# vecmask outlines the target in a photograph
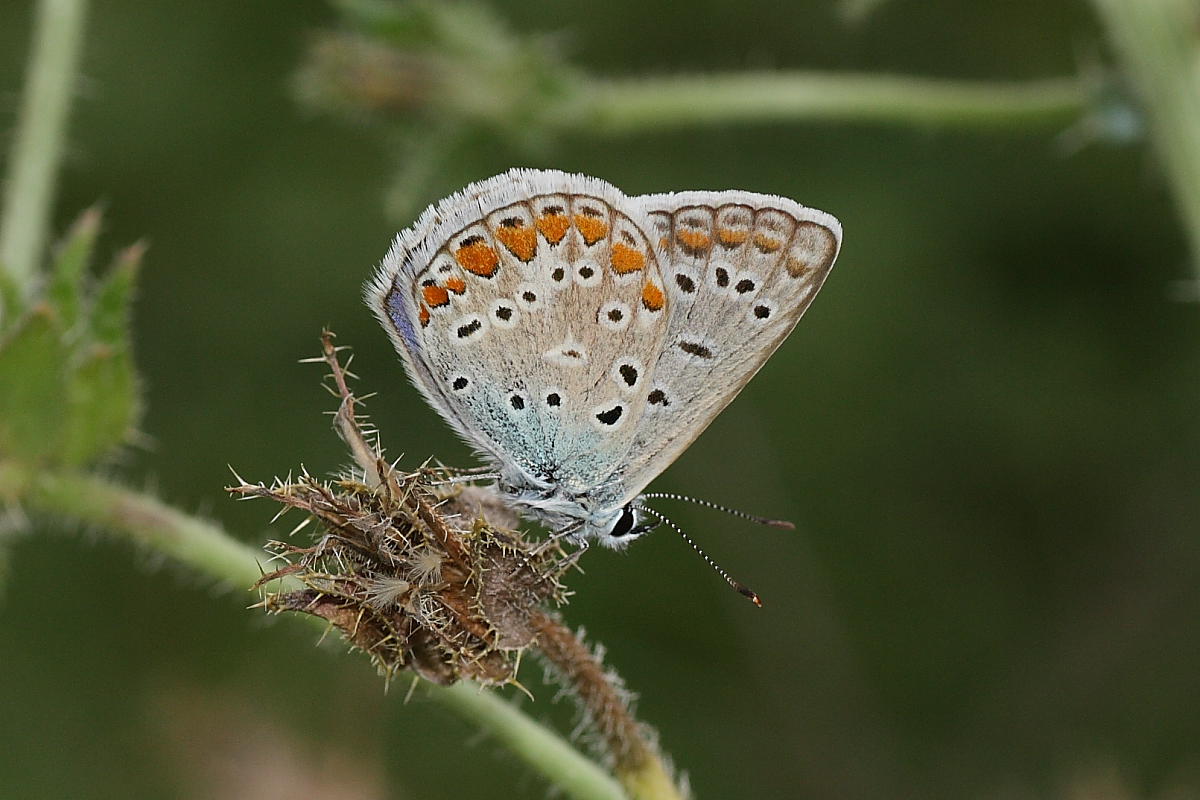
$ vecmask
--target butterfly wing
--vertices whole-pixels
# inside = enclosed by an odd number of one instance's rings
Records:
[[[633,443],[667,326],[668,308],[656,251],[644,233],[648,225],[639,206],[605,181],[552,171],[516,170],[473,185],[426,211],[413,227],[399,234],[368,290],[366,299],[392,337],[412,379],[431,405],[471,444],[483,452],[516,486],[559,487],[569,493],[589,493],[619,477],[621,462]]]
[[[649,195],[637,198],[649,220],[659,253],[670,309],[668,328],[649,389],[647,411],[640,419],[628,458],[625,501],[631,499],[681,454],[742,389],[796,325],[829,274],[841,245],[841,225],[834,217],[781,197],[736,191]]]

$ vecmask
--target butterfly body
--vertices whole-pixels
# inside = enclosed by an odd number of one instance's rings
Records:
[[[500,476],[495,488],[514,510],[583,539],[621,548],[634,537],[639,517],[630,507],[644,487],[678,456],[732,399],[792,329],[826,277],[840,246],[840,224],[828,215],[778,197],[740,192],[703,192],[629,197],[599,179],[552,171],[514,170],[472,185],[427,210],[413,226],[399,234],[367,291],[367,300],[394,341],[413,382],[432,405]]]

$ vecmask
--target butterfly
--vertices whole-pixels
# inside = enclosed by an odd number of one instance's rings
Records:
[[[398,234],[366,290],[366,300],[394,342],[412,382],[426,399],[489,465],[496,491],[510,508],[576,540],[619,548],[666,520],[642,503],[644,488],[680,455],[742,389],[796,325],[829,274],[841,246],[841,224],[832,216],[782,197],[739,191],[693,191],[630,197],[601,179],[549,170],[516,169],[469,186],[425,210],[414,225]]]

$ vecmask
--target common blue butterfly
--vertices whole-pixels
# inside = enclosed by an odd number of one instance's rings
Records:
[[[425,398],[494,470],[498,495],[514,510],[581,541],[621,548],[663,518],[637,502],[645,487],[681,454],[743,387],[793,329],[828,276],[841,246],[841,226],[834,217],[782,197],[739,191],[695,191],[629,197],[603,180],[556,171],[516,169],[469,186],[426,210],[413,226],[399,233],[366,291],[367,301],[392,338],[412,380]]]

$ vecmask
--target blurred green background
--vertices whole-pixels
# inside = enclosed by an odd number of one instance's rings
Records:
[[[1185,241],[1153,158],[1143,143],[1066,145],[1061,126],[993,133],[888,126],[779,122],[607,137],[578,132],[539,144],[476,135],[413,191],[422,205],[513,165],[557,167],[602,176],[631,194],[689,188],[741,188],[787,195],[840,216],[847,235],[839,266],[797,331],[744,393],[655,486],[798,521],[798,533],[756,528],[688,505],[670,511],[727,569],[765,597],[761,612],[732,592],[666,531],[622,553],[589,552],[567,619],[603,645],[700,798],[1200,797],[1200,492],[1200,323],[1195,305],[1171,300],[1171,284],[1191,273]],[[369,125],[303,110],[293,80],[315,33],[337,26],[337,13],[322,1],[144,3],[110,0],[93,7],[55,229],[95,202],[107,209],[102,253],[144,236],[151,242],[136,312],[136,346],[148,401],[147,442],[107,471],[217,520],[248,543],[284,533],[266,526],[275,509],[227,499],[228,464],[253,481],[303,466],[328,475],[347,459],[328,422],[320,368],[295,362],[314,353],[323,324],[355,347],[361,390],[379,392],[369,407],[392,455],[469,463],[467,451],[410,388],[389,343],[359,299],[362,284],[407,219],[387,215],[384,201],[405,146]],[[546,796],[542,781],[437,706],[384,691],[364,658],[314,646],[311,627],[245,610],[253,594],[215,588],[103,536],[39,521],[11,549],[0,614],[0,795],[17,798],[202,797],[449,798]],[[953,0],[894,0],[852,25],[832,2],[496,2],[515,31],[553,34],[574,65],[608,76],[765,68],[825,69],[1003,80],[1071,75],[1106,52],[1088,3],[1045,0],[967,5]],[[30,3],[0,3],[0,129],[10,131],[29,42]],[[571,715],[527,663],[533,714],[569,728]]]

